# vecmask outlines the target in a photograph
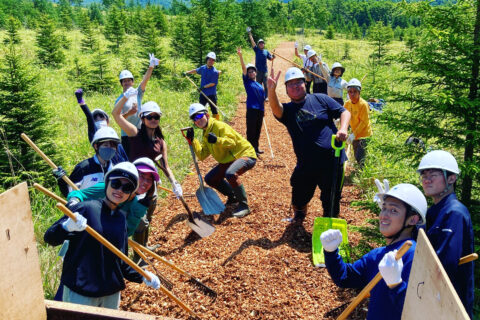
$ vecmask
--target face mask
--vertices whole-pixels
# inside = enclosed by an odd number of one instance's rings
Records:
[[[97,130],[103,127],[106,127],[107,125],[107,121],[105,120],[101,120],[99,121],[95,121],[95,126]]]
[[[116,152],[116,149],[108,147],[100,147],[98,151],[99,156],[105,161],[110,161],[114,156]]]

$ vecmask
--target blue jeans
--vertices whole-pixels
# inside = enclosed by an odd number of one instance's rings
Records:
[[[205,180],[207,184],[217,189],[223,179],[226,178],[229,184],[234,188],[239,186],[242,184],[239,178],[239,176],[254,167],[256,163],[256,159],[247,157],[243,157],[231,162],[223,164],[219,164],[209,171],[205,177]]]

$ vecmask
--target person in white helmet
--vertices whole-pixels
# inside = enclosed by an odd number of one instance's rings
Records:
[[[256,81],[262,84],[264,88],[266,100],[268,101],[268,89],[267,84],[268,74],[267,59],[272,60],[276,57],[270,53],[265,47],[265,42],[262,38],[258,40],[258,46],[255,42],[250,27],[247,27],[247,31],[252,48],[255,53],[255,65],[257,69]]]
[[[322,74],[322,69],[329,70],[327,64],[321,60],[321,55],[319,55],[313,50],[309,50],[307,54],[307,58],[311,61],[312,65],[308,69],[314,73],[321,76]],[[312,75],[313,81],[313,93],[318,93],[327,94],[327,82],[323,79],[317,76]]]
[[[201,75],[200,89],[216,106],[217,102],[217,90],[219,75],[222,73],[213,66],[216,60],[216,54],[213,52],[209,52],[206,56],[205,61],[206,63],[199,68],[190,70],[185,72],[185,74],[197,74]],[[208,100],[200,93],[199,99],[199,103],[205,106],[209,104],[213,117],[218,120],[220,119],[217,108],[209,103]]]
[[[387,192],[377,194],[375,198],[380,199],[381,209],[379,219],[379,230],[385,238],[386,246],[374,249],[352,264],[344,262],[339,254],[338,248],[342,241],[342,233],[336,229],[331,229],[322,233],[320,237],[324,252],[326,266],[332,280],[337,286],[344,288],[355,288],[362,289],[380,272],[383,279],[371,290],[369,302],[367,319],[371,320],[384,319],[400,320],[408,284],[409,275],[413,260],[416,244],[414,238],[416,226],[425,224],[425,216],[427,208],[427,202],[421,191],[412,184],[400,184],[395,186]],[[394,259],[397,251],[409,239],[414,245],[398,260]]]
[[[110,127],[101,127],[95,134],[92,140],[91,145],[95,151],[95,155],[77,164],[69,177],[72,182],[76,184],[79,189],[84,189],[103,181],[105,173],[110,170],[113,165],[112,159],[117,152],[117,147],[120,142],[120,140],[114,129]],[[60,166],[52,172],[58,182],[60,190],[65,198],[72,189],[70,188],[62,178],[67,172]]]
[[[299,54],[298,49],[298,42],[295,42],[294,45],[295,50],[295,54],[298,58],[302,59],[303,65],[303,69],[308,69],[312,67],[313,67],[313,63],[307,57],[308,51],[312,49],[312,47],[308,44],[304,46],[303,50],[304,54]],[[310,73],[308,72],[304,72],[306,84],[306,90],[308,94],[311,94],[310,89],[312,81],[312,77]]]
[[[233,212],[233,216],[239,218],[243,217],[251,213],[248,203],[245,189],[240,179],[241,175],[253,168],[256,163],[256,154],[254,149],[250,143],[231,127],[222,121],[218,121],[209,117],[207,110],[204,106],[198,103],[194,103],[189,106],[189,116],[195,126],[203,130],[201,139],[195,139],[193,127],[187,130],[186,137],[188,143],[192,146],[195,153],[199,160],[202,161],[211,155],[219,164],[217,165],[206,174],[205,179],[206,183],[216,189],[224,195],[228,197],[227,204],[239,203]]]
[[[343,172],[343,165],[338,165],[336,174],[334,174],[335,159],[333,147],[331,147],[332,135],[336,134],[336,140],[345,141],[351,113],[325,94],[306,94],[305,79],[301,70],[295,67],[287,70],[285,77],[286,92],[291,101],[281,104],[275,91],[281,71],[275,76],[273,69],[268,81],[269,88],[270,106],[275,117],[286,126],[292,140],[294,152],[297,158],[297,164],[290,179],[292,190],[292,205],[294,212],[294,216],[290,221],[302,223],[306,216],[308,203],[313,197],[316,187],[320,187],[322,206],[324,211],[323,216],[327,216],[330,210],[331,187],[335,176],[337,180],[334,203],[334,216],[338,216],[340,209],[339,205],[341,196]],[[340,129],[337,129],[332,119],[340,118]],[[345,153],[342,149],[340,157],[341,164],[346,160]]]
[[[433,201],[433,205],[428,209],[426,217],[426,233],[466,310],[472,319],[473,314],[474,292],[474,262],[458,265],[459,259],[474,252],[474,238],[472,221],[469,211],[457,198],[455,194],[455,187],[460,171],[456,160],[451,153],[441,150],[435,150],[426,154],[422,159],[417,170],[419,174],[425,196],[430,197]]]
[[[123,105],[121,112],[124,117],[132,124],[140,128],[141,122],[139,115],[141,111],[143,96],[148,82],[152,74],[154,68],[159,65],[159,59],[156,58],[152,52],[149,56],[150,64],[140,84],[137,88],[137,95],[131,96],[129,98]],[[119,77],[120,84],[122,87],[122,93],[115,101],[115,106],[123,97],[126,91],[134,86],[134,75],[128,70],[121,70]],[[122,144],[127,153],[129,149],[127,135],[122,129],[121,134]]]
[[[335,62],[332,66],[331,71],[326,68],[326,64],[319,64],[323,77],[327,79],[327,94],[340,104],[344,106],[343,95],[343,90],[347,88],[347,82],[341,78],[346,70],[339,62]]]
[[[253,146],[258,156],[265,152],[259,149],[259,141],[264,115],[264,108],[265,94],[262,85],[256,81],[256,76],[257,68],[252,64],[245,65],[242,53],[241,48],[237,48],[237,53],[239,57],[242,69],[244,86],[247,94],[246,109],[246,131],[247,139]]]
[[[355,158],[360,167],[363,168],[366,152],[366,147],[372,134],[372,128],[369,116],[369,111],[370,109],[368,103],[360,97],[362,87],[360,81],[354,77],[347,83],[347,90],[349,98],[345,103],[344,106],[351,114],[350,124],[352,131],[348,136],[347,143],[352,143]]]
[[[75,212],[76,221],[66,216],[62,217],[47,230],[44,236],[45,242],[56,247],[68,239],[70,244],[64,260],[61,278],[63,286],[63,301],[73,303],[114,309],[118,309],[120,301],[120,291],[125,289],[124,279],[139,283],[143,281],[149,286],[157,289],[161,286],[158,277],[151,273],[147,272],[151,278],[150,282],[108,250],[99,242],[85,231],[87,225],[96,231],[123,253],[127,253],[127,232],[126,221],[124,213],[118,210],[118,206],[127,200],[132,193],[138,188],[138,171],[132,163],[123,162],[114,166],[105,176],[105,198],[100,200],[93,200],[80,203],[76,205]]]

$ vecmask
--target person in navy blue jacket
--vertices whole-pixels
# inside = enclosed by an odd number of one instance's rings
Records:
[[[467,312],[472,319],[473,313],[474,291],[474,262],[458,265],[459,259],[474,252],[474,239],[473,228],[470,214],[468,210],[457,198],[454,192],[457,176],[460,172],[456,159],[448,151],[436,150],[428,153],[422,158],[417,171],[419,173],[425,195],[432,198],[434,204],[428,209],[426,219],[426,233]]]
[[[339,254],[338,247],[342,241],[342,235],[339,230],[331,229],[324,232],[320,237],[324,251],[327,270],[335,284],[343,288],[363,288],[380,272],[383,279],[372,289],[368,309],[367,319],[401,319],[406,290],[416,244],[412,236],[416,225],[424,224],[427,207],[426,199],[418,188],[410,184],[399,184],[385,193],[376,194],[376,198],[380,199],[381,210],[379,218],[379,229],[386,240],[387,246],[374,249],[352,264],[343,262],[342,258]],[[414,245],[398,260],[394,259],[397,251],[409,239]]]
[[[120,291],[125,288],[124,278],[130,281],[141,283],[143,281],[148,285],[158,289],[160,285],[158,277],[148,272],[152,280],[149,281],[111,252],[85,231],[87,224],[125,254],[127,250],[127,226],[124,213],[117,209],[118,205],[126,201],[131,194],[138,188],[138,171],[132,163],[122,162],[113,167],[105,176],[106,195],[104,199],[82,202],[73,207],[75,211],[75,221],[67,216],[62,217],[47,230],[44,236],[45,243],[55,246],[62,244],[65,240],[69,240],[70,244],[64,260],[61,279],[64,286],[63,291],[63,301],[80,304],[117,309],[120,301]]]
[[[268,89],[267,84],[268,74],[267,59],[272,60],[276,57],[270,53],[265,47],[265,41],[259,38],[258,43],[255,43],[250,27],[247,27],[247,31],[252,48],[255,53],[255,65],[257,70],[256,75],[256,81],[263,85],[265,92],[266,101],[268,101]]]

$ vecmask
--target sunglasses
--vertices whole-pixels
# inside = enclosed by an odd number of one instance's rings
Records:
[[[129,182],[121,184],[123,183],[118,179],[115,180],[111,180],[110,185],[113,189],[117,190],[122,189],[120,190],[124,193],[130,193],[134,191],[135,187],[132,183]]]
[[[190,118],[194,121],[197,121],[203,117],[204,115],[204,113],[199,113],[194,115]]]
[[[153,120],[151,119],[158,120],[160,119],[160,115],[156,114],[157,115],[152,115],[150,114],[144,117],[145,118],[148,120]]]

